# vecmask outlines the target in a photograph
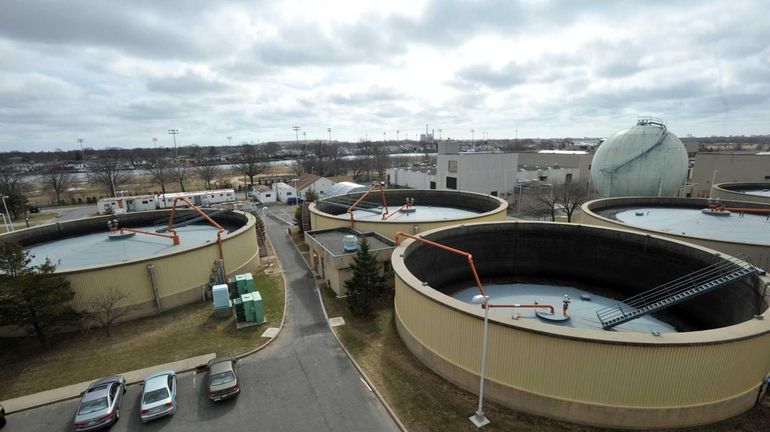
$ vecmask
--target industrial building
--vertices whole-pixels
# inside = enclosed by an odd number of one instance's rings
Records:
[[[691,427],[716,422],[739,414],[754,406],[770,370],[770,315],[766,290],[770,278],[746,262],[706,248],[650,234],[574,224],[527,222],[497,222],[451,226],[422,233],[417,239],[399,237],[391,260],[395,273],[395,318],[397,331],[409,350],[423,363],[449,381],[469,391],[479,391],[483,341],[488,340],[484,398],[519,411],[598,427],[643,429]],[[651,318],[651,331],[619,325],[634,322],[637,317]],[[476,290],[486,309],[456,294],[467,289]],[[522,301],[508,304],[491,285],[500,285]],[[485,338],[485,313],[490,324]]]
[[[345,282],[353,276],[351,266],[359,248],[359,241],[365,238],[368,243],[370,252],[382,266],[381,270],[389,286],[393,286],[393,274],[390,260],[394,245],[393,241],[377,233],[371,232],[365,233],[349,228],[332,228],[332,229],[308,231],[304,232],[305,243],[309,246],[310,258],[310,266],[314,273],[328,285],[339,297],[346,294]]]
[[[694,197],[708,197],[713,184],[742,182],[763,183],[770,182],[770,152],[748,153],[719,153],[701,152],[696,154],[690,181],[693,187],[692,192]]]

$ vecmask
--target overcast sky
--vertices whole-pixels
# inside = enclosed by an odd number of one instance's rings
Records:
[[[414,138],[428,125],[444,138],[469,139],[473,128],[475,138],[556,137],[606,136],[634,124],[638,115],[663,117],[676,135],[769,134],[770,125],[770,1],[511,1],[406,0],[360,1],[66,0],[1,0],[0,19],[0,151],[78,149],[77,137],[85,140],[85,147],[151,147],[156,136],[160,147],[173,145],[168,129],[179,128],[178,144],[218,145],[248,141],[294,140],[293,125],[299,125],[308,139],[327,139],[331,127],[333,140],[377,139]]]

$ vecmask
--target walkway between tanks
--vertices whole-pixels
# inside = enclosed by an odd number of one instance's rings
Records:
[[[287,315],[284,327],[277,340],[260,355],[247,358],[244,362],[256,361],[263,368],[286,377],[286,388],[280,390],[275,407],[286,419],[286,430],[371,431],[398,431],[399,429],[377,397],[364,385],[359,374],[332,334],[322,310],[313,275],[287,234],[287,225],[278,218],[265,218],[266,231],[282,267],[287,285]],[[264,406],[256,412],[264,412]],[[273,386],[270,391],[279,391]]]

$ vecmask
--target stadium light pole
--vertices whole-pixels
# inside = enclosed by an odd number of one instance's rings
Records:
[[[228,146],[229,146],[233,145],[231,144],[232,136],[227,136],[228,142]]]
[[[158,138],[154,137],[153,136],[152,140],[154,144],[154,148],[157,149],[157,144]]]
[[[179,130],[177,129],[169,129],[167,134],[171,134],[173,138],[174,145],[174,149],[175,163],[177,162],[176,160],[178,156],[177,151],[177,149],[175,137],[179,132]]]
[[[330,127],[328,128],[327,129],[329,136],[329,142],[331,145],[332,140],[332,136],[331,134],[332,130]]]
[[[481,357],[479,395],[478,407],[476,412],[469,419],[478,429],[490,423],[490,421],[485,415],[483,411],[483,398],[488,346],[488,324],[489,296],[479,294],[473,297],[472,302],[476,304],[481,304],[485,311],[484,316]]]

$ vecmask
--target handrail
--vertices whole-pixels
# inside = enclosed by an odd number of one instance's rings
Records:
[[[347,212],[350,216],[351,228],[355,228],[354,227],[355,222],[353,214],[353,209],[370,193],[377,188],[379,188],[383,205],[384,212],[383,215],[383,219],[387,216],[388,212],[387,202],[385,197],[383,183],[381,182],[374,182],[369,188],[355,203],[348,208]]]
[[[399,237],[403,236],[423,243],[432,246],[460,255],[465,256],[467,259],[475,280],[479,289],[480,293],[486,297],[486,293],[480,280],[471,254],[467,252],[457,249],[435,242],[426,239],[421,237],[403,232],[397,232],[394,240],[397,246],[400,245],[400,241]]]
[[[216,222],[211,218],[197,206],[185,197],[175,197],[169,219],[169,226],[167,231],[173,233],[174,236],[178,238],[178,235],[176,231],[173,227],[174,216],[176,212],[177,201],[182,201],[189,205],[191,209],[197,212],[206,220],[215,227],[217,228],[217,242],[219,255],[219,259],[224,260],[223,253],[221,234],[225,231],[223,227]]]

